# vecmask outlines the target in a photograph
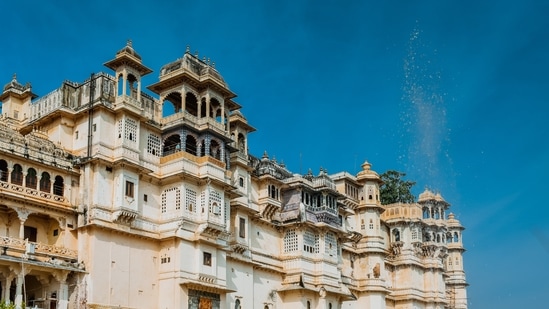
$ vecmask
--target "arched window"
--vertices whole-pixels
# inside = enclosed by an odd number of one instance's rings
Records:
[[[437,240],[436,239],[437,243],[439,243],[441,242],[441,238],[440,234],[437,234],[436,238]]]
[[[207,116],[207,106],[206,99],[204,98],[201,99],[200,112],[200,118],[203,118]]]
[[[163,150],[163,156],[165,156],[180,151],[181,145],[181,143],[180,136],[176,134],[170,136],[164,141]]]
[[[235,302],[235,309],[241,309],[240,301],[238,298]]]
[[[117,95],[119,96],[123,95],[123,84],[124,86],[123,78],[123,74],[121,74],[118,76],[117,89]]]
[[[186,138],[185,146],[185,150],[186,152],[196,156],[197,154],[197,143],[195,138],[191,135],[187,135]]]
[[[37,174],[35,169],[31,168],[29,168],[27,172],[26,178],[25,181],[25,186],[29,188],[36,189],[37,185]]]
[[[214,140],[213,139],[210,143],[210,156],[211,156],[219,160],[220,160],[220,155],[221,151],[220,150],[220,146],[218,142]]]
[[[394,241],[396,242],[400,241],[400,231],[397,229],[393,229]]]
[[[428,219],[429,217],[429,209],[426,207],[424,207],[423,210],[423,219]]]
[[[162,106],[162,116],[165,117],[171,115],[175,113],[180,113],[182,110],[182,97],[180,93],[176,92],[171,93],[165,97]]]
[[[186,93],[185,104],[185,111],[194,116],[197,117],[198,113],[198,108],[197,99],[193,93],[188,92]]]
[[[451,234],[450,232],[446,234],[446,241],[447,243],[451,243],[452,241],[452,232]]]
[[[125,94],[133,98],[137,98],[138,84],[137,78],[133,75],[132,74],[128,74],[127,79],[127,84],[126,91],[128,92]]]
[[[15,164],[11,173],[11,181],[13,184],[22,185],[23,181],[23,176],[22,169],[21,165],[17,164]]]
[[[221,122],[221,105],[217,99],[215,98],[211,98],[210,101],[210,118],[214,118],[213,115],[217,116],[215,117],[217,121],[217,122]]]
[[[43,172],[41,176],[40,183],[40,191],[49,193],[50,191],[51,193],[51,182],[49,173],[45,172]]]
[[[457,232],[454,232],[454,235],[453,242],[457,242],[455,243],[459,242],[459,237]]]
[[[8,182],[8,173],[7,162],[4,160],[0,160],[0,181]]]
[[[311,305],[310,301],[307,301],[307,309],[311,309]]]
[[[241,154],[246,154],[245,143],[245,138],[243,134],[241,133],[239,133],[238,136],[238,149]]]
[[[64,188],[64,182],[63,177],[59,176],[56,176],[55,179],[53,187],[53,194],[61,196],[63,196]]]

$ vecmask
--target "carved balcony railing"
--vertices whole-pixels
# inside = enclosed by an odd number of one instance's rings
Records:
[[[27,187],[3,181],[0,181],[0,194],[5,193],[10,194],[10,193],[27,198],[32,199],[36,199],[50,202],[52,201],[60,205],[65,207],[70,206],[68,199],[63,196],[54,194],[50,192],[46,192],[32,188]]]
[[[0,245],[3,249],[3,254],[8,250],[13,250],[18,252],[30,254],[36,256],[42,256],[48,258],[56,259],[59,258],[67,260],[76,260],[78,257],[78,251],[74,250],[64,247],[60,247],[36,242],[32,242],[21,239],[4,236],[0,236]]]

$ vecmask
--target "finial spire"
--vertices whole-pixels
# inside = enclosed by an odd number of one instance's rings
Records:
[[[132,47],[132,40],[130,39],[127,40],[127,45],[128,47]]]

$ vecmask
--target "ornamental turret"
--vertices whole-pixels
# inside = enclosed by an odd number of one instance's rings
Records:
[[[32,92],[32,88],[30,83],[26,83],[24,86],[18,82],[16,74],[14,74],[12,80],[3,87],[3,91],[0,95],[0,102],[2,102],[2,116],[11,120],[12,123],[17,127],[19,127],[21,122],[28,119],[31,101],[38,96]]]
[[[465,229],[455,217],[454,213],[449,213],[447,221],[447,237],[448,255],[446,259],[446,270],[447,276],[446,280],[447,290],[447,295],[451,308],[467,308],[467,301],[466,288],[468,285],[466,281],[463,263],[463,254],[466,250],[463,246],[462,232]]]

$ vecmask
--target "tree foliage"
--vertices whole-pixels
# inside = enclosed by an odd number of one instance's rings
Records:
[[[415,196],[411,193],[411,189],[416,183],[412,181],[402,179],[407,175],[401,172],[392,170],[389,170],[380,175],[381,179],[384,183],[381,185],[380,190],[381,203],[384,205],[401,202],[402,203],[411,203],[415,202]]]

